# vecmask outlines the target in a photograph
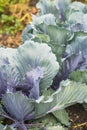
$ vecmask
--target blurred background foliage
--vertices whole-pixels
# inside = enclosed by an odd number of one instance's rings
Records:
[[[73,1],[77,1],[87,4],[87,0],[71,0]]]
[[[87,0],[71,0],[74,1],[79,1],[85,3],[87,3]]]
[[[21,33],[24,27],[32,21],[31,13],[32,14],[36,14],[37,12],[37,10],[35,6],[38,1],[39,0],[0,0],[0,45],[3,45],[7,47],[16,47],[20,45],[21,41]]]
[[[35,13],[33,14],[37,13],[37,11],[35,7],[34,7],[36,2],[38,1],[36,0],[37,1],[33,0],[28,1],[30,0],[0,0],[0,20],[1,18],[0,23],[0,34],[5,33],[9,34],[13,34],[19,31],[23,30],[23,27],[30,22],[31,22],[32,18],[31,17],[31,13]]]

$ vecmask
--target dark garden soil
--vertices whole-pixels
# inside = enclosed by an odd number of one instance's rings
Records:
[[[75,105],[74,105],[68,108],[67,110],[69,114],[70,118],[71,126],[72,127],[68,129],[70,130],[87,130],[87,111],[85,111],[83,107],[81,106],[83,105],[77,104]]]

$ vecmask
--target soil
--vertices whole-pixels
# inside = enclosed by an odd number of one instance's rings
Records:
[[[10,35],[3,33],[5,34],[0,35],[0,45],[6,47],[17,48],[20,44],[21,46],[21,32],[19,32],[14,35]]]
[[[68,108],[67,110],[69,114],[70,118],[71,126],[69,129],[70,130],[87,130],[87,111],[85,111],[83,107],[81,106],[83,105],[77,104],[75,105],[74,105]]]

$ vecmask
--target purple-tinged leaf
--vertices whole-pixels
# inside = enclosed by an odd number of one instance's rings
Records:
[[[14,94],[12,93],[8,93],[3,96],[2,101],[4,108],[4,112],[5,110],[7,114],[8,112],[8,116],[9,116],[15,120],[19,122],[20,122],[26,119],[27,116],[32,113],[33,110],[34,112],[34,107],[33,100],[31,100],[29,99],[20,92],[18,92]]]

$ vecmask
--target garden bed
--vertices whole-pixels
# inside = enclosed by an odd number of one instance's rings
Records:
[[[23,21],[21,22],[22,28],[18,30],[20,31],[15,30],[15,29],[11,30],[12,34],[4,32],[0,34],[0,44],[1,46],[5,46],[7,49],[7,47],[16,48],[21,45],[21,35],[22,31],[26,25],[30,22],[31,22],[32,18],[31,17],[31,13],[36,14],[38,10],[37,10],[35,6],[37,1],[33,1],[33,3],[31,3],[32,8],[31,6],[30,9],[31,10],[24,10],[24,7],[22,11],[21,9],[21,13],[19,19],[19,20]],[[70,125],[69,130],[87,130],[87,111],[85,111],[82,105],[78,104],[71,106],[66,109],[69,115],[70,119],[71,127]],[[40,124],[40,127],[34,128],[31,127],[29,130],[35,130],[42,129],[44,130],[44,128],[41,128],[41,126],[46,127],[51,127],[57,125],[58,122],[57,121],[53,115],[51,114],[49,114],[49,115],[45,117],[38,120],[39,121],[32,121],[27,123],[35,123],[39,124],[37,122],[41,123]],[[4,124],[10,124],[10,121],[8,121],[7,123],[6,118],[3,123]],[[17,15],[19,14],[16,15],[17,11],[15,14],[15,15],[17,18],[18,19]],[[25,17],[28,12],[28,16],[27,14],[28,17]],[[30,3],[27,3],[27,7],[29,6],[28,4]],[[14,30],[16,31],[14,33],[13,30]],[[0,25],[0,29],[2,28]],[[18,9],[20,7],[19,5]],[[5,25],[3,24],[2,24],[3,26]],[[68,127],[66,126],[65,126],[66,128]],[[7,13],[6,15],[8,15]],[[29,20],[31,21],[28,21]]]

